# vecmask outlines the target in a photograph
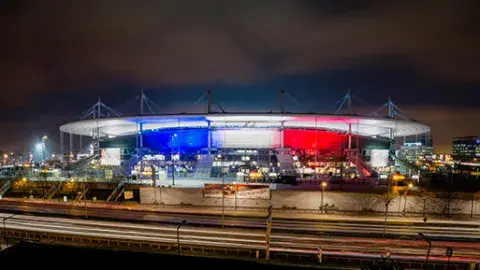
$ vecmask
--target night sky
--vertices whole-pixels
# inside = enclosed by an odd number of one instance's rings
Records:
[[[349,89],[364,102],[353,103],[359,111],[373,110],[388,100],[388,94],[412,118],[430,125],[437,151],[450,151],[452,136],[480,135],[480,24],[478,14],[480,1],[342,1],[338,0],[290,1],[273,0],[251,1],[184,1],[123,1],[119,0],[69,1],[1,1],[0,12],[0,90],[0,128],[0,149],[26,149],[35,138],[48,133],[53,143],[58,142],[58,125],[74,120],[100,97],[106,103],[119,110],[135,112],[134,102],[130,102],[143,86],[147,95],[159,106],[158,111],[201,111],[200,107],[191,105],[209,86],[213,89],[215,103],[220,103],[226,111],[263,111],[279,109],[279,88],[283,88],[299,102],[287,100],[287,110],[299,112],[334,112],[334,103]]]

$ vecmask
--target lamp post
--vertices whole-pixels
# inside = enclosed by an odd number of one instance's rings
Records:
[[[413,187],[413,184],[411,183],[410,182],[405,190],[404,195],[404,201],[403,216],[405,216],[406,215],[407,201],[408,190]]]
[[[233,181],[234,189],[234,209],[236,212],[237,208],[237,197],[238,187],[236,181]]]
[[[48,137],[45,134],[42,138],[42,161],[45,162],[45,152],[46,148],[45,150],[46,147],[45,142]]]
[[[14,217],[17,214],[11,214],[13,215],[3,218],[3,228],[4,230],[2,234],[4,235],[7,248],[8,248],[8,239],[6,225],[6,220],[7,220]]]
[[[423,233],[419,232],[418,235],[424,240],[428,243],[428,248],[426,257],[423,269],[426,269],[427,267],[428,262],[430,254],[431,249],[431,245],[432,245],[431,241],[427,239],[425,235]]]
[[[322,214],[324,211],[324,191],[327,186],[327,182],[325,181],[324,180],[321,184],[321,209],[320,207]]]
[[[383,233],[383,237],[385,237],[386,233],[387,222],[388,214],[388,209],[390,202],[390,191],[391,179],[388,179],[387,177],[387,191],[386,198],[385,209],[384,222]]]
[[[87,183],[88,182],[84,181],[83,190],[84,209],[85,214],[85,218],[88,219],[88,211],[87,202],[87,198],[86,193],[87,195]]]
[[[181,251],[180,244],[180,236],[179,231],[180,233],[180,229],[185,223],[186,225],[186,220],[183,220],[181,223],[177,228],[177,254],[180,255],[180,249]]]
[[[172,149],[171,153],[172,153],[171,157],[172,161],[172,185],[175,186],[175,157],[176,159],[175,154],[173,154],[174,147],[174,143],[173,142],[175,137],[177,137],[177,135],[175,132],[172,136],[172,140],[171,138],[172,144]]]

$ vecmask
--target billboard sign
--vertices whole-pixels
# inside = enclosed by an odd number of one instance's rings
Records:
[[[225,198],[250,199],[270,199],[270,190],[268,185],[239,184],[205,184],[204,191],[204,197],[209,198],[222,198],[222,196]]]
[[[378,149],[375,149],[371,150],[371,156],[370,163],[371,161],[371,166],[375,168],[384,167],[388,166],[389,156],[389,150]]]
[[[101,149],[101,160],[100,160],[102,165],[119,166],[121,165],[121,155],[120,148],[103,148],[105,149]]]

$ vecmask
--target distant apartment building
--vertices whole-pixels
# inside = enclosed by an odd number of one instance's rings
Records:
[[[458,161],[478,162],[480,159],[480,136],[468,136],[464,137],[457,137],[453,138],[452,145],[452,156],[453,160]]]
[[[421,142],[413,142],[411,143],[404,143],[404,145],[400,147],[400,149],[397,154],[398,157],[411,164],[415,164],[420,160],[424,160],[426,159],[431,160],[434,154],[432,146],[426,146]]]

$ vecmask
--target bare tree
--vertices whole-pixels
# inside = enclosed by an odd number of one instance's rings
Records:
[[[442,216],[449,218],[453,215],[458,213],[462,210],[462,206],[467,202],[461,198],[459,193],[452,191],[448,191],[444,192],[436,192],[435,195],[436,199],[437,199],[435,204],[432,205],[436,213]]]
[[[423,188],[415,198],[415,201],[416,205],[422,205],[422,214],[425,218],[426,217],[428,204],[435,196],[434,193],[427,191],[429,190],[424,189]]]
[[[473,192],[471,196],[471,210],[470,217],[473,218],[475,210],[475,206],[478,201],[480,201],[480,193],[478,192]]]

